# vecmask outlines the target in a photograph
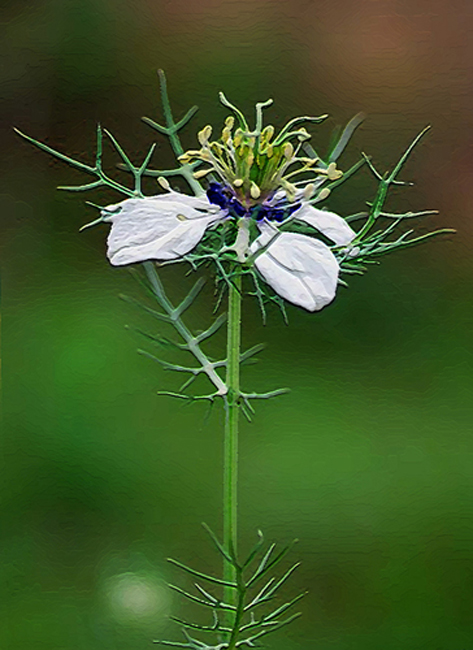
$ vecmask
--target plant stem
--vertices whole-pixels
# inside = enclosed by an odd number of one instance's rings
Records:
[[[227,367],[226,382],[228,390],[225,403],[226,414],[225,425],[224,456],[223,537],[225,550],[232,558],[236,558],[237,550],[237,490],[238,468],[238,430],[240,386],[241,313],[241,277],[237,276],[230,286],[229,291],[227,337]],[[224,580],[236,583],[236,569],[231,563],[224,560]],[[226,586],[224,596],[225,601],[236,606],[238,593],[235,589]]]

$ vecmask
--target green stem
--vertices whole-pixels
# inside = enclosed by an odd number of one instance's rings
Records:
[[[237,549],[237,509],[238,433],[240,382],[241,315],[241,277],[236,276],[229,289],[228,321],[227,330],[227,369],[226,382],[228,390],[225,401],[226,414],[225,425],[224,454],[224,471],[223,536],[225,549],[230,556],[236,559]],[[237,581],[236,569],[230,562],[224,561],[224,580],[234,583]],[[237,590],[226,586],[224,595],[225,601],[233,605],[237,604]]]

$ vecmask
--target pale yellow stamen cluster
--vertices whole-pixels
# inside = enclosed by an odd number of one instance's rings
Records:
[[[298,155],[303,142],[311,137],[303,126],[291,131],[291,127],[302,121],[319,120],[324,118],[297,118],[288,123],[275,138],[275,128],[271,125],[261,128],[261,118],[255,131],[250,131],[240,112],[235,108],[240,124],[235,130],[235,118],[231,116],[227,117],[219,140],[211,141],[212,127],[208,124],[198,134],[198,139],[201,149],[188,151],[179,157],[180,162],[184,164],[197,160],[210,165],[205,169],[195,171],[194,178],[200,179],[211,173],[215,173],[224,184],[233,187],[236,197],[246,208],[263,201],[274,194],[278,189],[284,190],[289,201],[294,202],[297,189],[293,180],[295,176],[310,171],[315,174],[325,176],[332,181],[342,176],[335,163],[331,163],[325,168],[317,167],[318,159]],[[311,183],[304,189],[304,198],[310,199],[316,191]],[[297,139],[296,148],[289,139]]]

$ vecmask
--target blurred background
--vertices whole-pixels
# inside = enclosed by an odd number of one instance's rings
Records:
[[[246,301],[244,344],[268,343],[259,363],[244,370],[243,385],[253,391],[288,386],[292,394],[258,406],[253,424],[241,424],[241,548],[250,548],[260,527],[269,540],[301,539],[292,556],[303,565],[285,592],[290,596],[307,587],[302,619],[267,640],[273,650],[378,650],[466,650],[473,639],[472,257],[473,157],[473,5],[466,0],[3,0],[0,18],[2,34],[0,165],[4,387],[3,483],[1,493],[1,647],[7,650],[119,650],[150,648],[153,638],[179,638],[180,630],[168,621],[169,614],[189,618],[202,615],[170,592],[166,582],[190,583],[164,560],[168,555],[215,573],[220,563],[199,522],[221,531],[222,412],[199,404],[187,407],[156,394],[157,389],[176,389],[178,379],[135,351],[146,344],[133,329],[156,333],[156,323],[118,298],[121,293],[138,296],[141,291],[126,269],[110,268],[104,256],[107,227],[77,231],[97,214],[84,200],[105,204],[120,198],[111,192],[69,195],[54,187],[86,181],[78,172],[38,151],[12,133],[12,125],[57,148],[91,162],[97,121],[109,128],[137,161],[156,138],[155,168],[173,165],[169,144],[139,120],[144,115],[161,120],[156,69],[164,68],[177,117],[196,102],[201,109],[183,135],[184,147],[195,147],[195,132],[209,122],[217,128],[227,114],[217,101],[221,89],[248,114],[257,100],[275,99],[265,118],[279,127],[294,115],[330,113],[331,119],[313,129],[315,148],[325,151],[333,128],[363,110],[368,116],[339,165],[346,170],[365,150],[382,171],[394,163],[412,138],[428,123],[433,127],[402,172],[416,186],[393,191],[386,208],[395,211],[437,208],[441,213],[419,224],[419,232],[449,225],[458,233],[391,256],[340,291],[334,304],[317,314],[289,308],[289,328],[274,309],[265,328],[254,303]],[[325,203],[345,215],[363,210],[376,186],[365,169]],[[183,267],[173,266],[163,274],[170,294],[177,300],[190,285]],[[194,328],[209,324],[214,300],[210,286],[188,318]],[[108,148],[104,159],[113,176],[117,159]],[[221,337],[209,345],[213,353],[224,343]]]

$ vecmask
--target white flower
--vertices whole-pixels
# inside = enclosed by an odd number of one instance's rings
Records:
[[[302,205],[293,215],[297,220],[304,221],[318,230],[338,246],[347,245],[352,241],[356,234],[345,220],[335,213],[328,211],[316,208],[307,203]]]
[[[113,223],[107,242],[108,246],[107,255],[112,265],[124,265],[152,259],[159,260],[169,260],[181,257],[191,251],[200,241],[209,225],[225,217],[226,213],[211,205],[205,197],[194,197],[173,191],[169,193],[145,198],[127,199],[117,204],[108,206],[101,213],[104,221]]]
[[[123,265],[150,260],[169,260],[182,258],[197,245],[210,225],[229,218],[228,210],[218,208],[204,196],[195,197],[171,191],[166,194],[145,198],[127,199],[117,204],[109,206],[102,211],[103,221],[111,222],[112,226],[108,239],[108,258],[113,265]],[[274,222],[265,219],[257,224],[262,234],[248,247],[248,255],[255,255],[255,265],[260,274],[273,290],[287,301],[311,311],[319,310],[332,301],[335,296],[339,272],[339,265],[333,253],[325,243],[307,235],[284,231],[280,232]],[[312,226],[338,246],[345,246],[353,240],[355,233],[343,218],[332,212],[318,209],[304,202],[291,216]],[[247,256],[240,249],[238,260],[243,261]],[[245,246],[249,244],[247,236]]]
[[[255,260],[255,266],[268,284],[273,288],[276,293],[288,301],[309,311],[318,311],[331,302],[335,298],[339,272],[338,262],[328,246],[316,239],[302,234],[287,232],[280,232],[268,222],[264,222],[259,226],[262,234],[253,244],[251,248],[253,253],[267,246],[266,250],[258,255]],[[333,237],[343,237],[344,225],[341,225]],[[324,228],[324,220],[318,229],[328,236],[328,228]],[[330,219],[330,230],[336,228],[334,219]],[[341,222],[346,225],[343,219],[337,215],[330,213]],[[352,239],[355,234],[352,230]],[[295,216],[300,217],[296,211]]]

